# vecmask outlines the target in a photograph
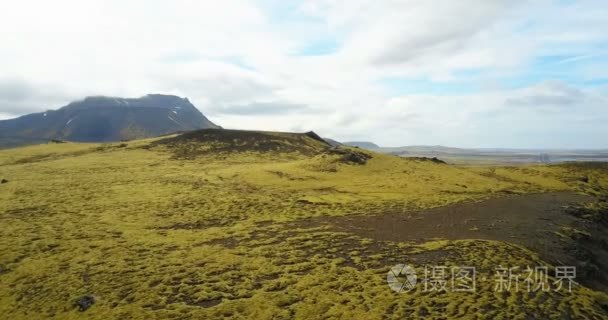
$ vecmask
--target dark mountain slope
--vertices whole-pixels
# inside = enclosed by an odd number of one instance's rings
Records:
[[[152,146],[166,146],[175,153],[178,158],[191,158],[201,155],[213,153],[254,152],[292,153],[294,152],[306,155],[318,154],[327,150],[332,146],[313,132],[302,133],[259,131],[255,131],[219,129],[205,129],[184,133],[180,135],[159,140],[152,143]]]
[[[134,99],[107,97],[89,97],[79,101],[73,102],[59,109],[27,115],[14,119],[0,121],[0,147],[5,147],[44,142],[55,139],[83,142],[104,142],[151,137],[178,131],[186,131],[207,128],[220,128],[209,120],[185,98],[175,96],[154,94]]]

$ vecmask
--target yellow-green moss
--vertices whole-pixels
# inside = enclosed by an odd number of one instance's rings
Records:
[[[118,144],[48,144],[0,151],[0,177],[10,181],[0,186],[0,318],[12,318],[102,319],[117,318],[146,319],[188,318],[297,319],[342,318],[361,319],[410,318],[447,318],[512,319],[526,313],[556,317],[568,309],[576,316],[603,318],[601,303],[606,297],[583,287],[566,297],[555,294],[511,296],[496,295],[486,283],[474,295],[421,293],[395,294],[384,282],[389,267],[426,252],[451,251],[457,253],[439,262],[454,265],[465,262],[488,270],[497,264],[518,265],[542,263],[534,253],[505,243],[476,240],[453,241],[441,240],[420,244],[383,243],[318,228],[297,228],[289,223],[306,217],[376,213],[420,207],[433,207],[466,200],[480,200],[504,191],[535,192],[550,190],[585,190],[571,179],[582,173],[557,166],[539,166],[508,168],[484,167],[457,167],[376,154],[364,165],[342,164],[329,154],[308,157],[298,154],[275,154],[241,153],[202,156],[191,160],[176,160],[163,148],[148,148],[151,139]],[[72,301],[85,294],[94,294],[97,302],[83,314],[75,309]],[[608,180],[601,172],[589,171],[593,183],[605,189]]]

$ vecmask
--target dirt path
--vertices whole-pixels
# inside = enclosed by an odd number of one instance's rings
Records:
[[[560,227],[574,222],[576,218],[565,212],[564,206],[593,201],[593,197],[569,193],[548,193],[544,194],[513,195],[477,202],[469,202],[408,213],[391,213],[374,216],[354,216],[331,218],[327,219],[335,228],[379,240],[390,241],[426,241],[433,238],[454,239],[467,239],[478,238],[517,242],[523,244],[531,244],[539,240],[529,241],[531,236],[540,236],[545,239],[545,235],[554,231],[559,231]]]
[[[608,282],[603,275],[595,274],[597,266],[601,267],[608,264],[606,260],[608,249],[602,249],[594,244],[593,239],[578,239],[567,232],[574,230],[589,232],[593,238],[598,232],[598,227],[567,212],[566,207],[598,200],[594,197],[570,193],[561,192],[537,194],[512,195],[475,202],[462,203],[441,207],[405,213],[391,213],[371,216],[367,215],[355,216],[316,218],[306,223],[314,225],[329,225],[332,230],[352,233],[380,241],[408,242],[407,241],[421,242],[437,239],[457,240],[462,239],[480,239],[504,241],[521,245],[538,253],[542,259],[553,265],[573,265],[581,267],[580,274],[590,286],[606,290]],[[602,230],[599,234],[603,239]],[[590,264],[595,267],[589,269]]]

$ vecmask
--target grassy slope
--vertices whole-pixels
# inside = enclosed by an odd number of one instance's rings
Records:
[[[426,244],[382,243],[321,229],[304,229],[294,221],[310,216],[373,213],[443,205],[459,201],[480,199],[505,192],[535,192],[561,190],[596,192],[608,188],[608,178],[598,170],[552,166],[517,167],[513,168],[457,167],[376,154],[365,166],[337,162],[337,155],[260,154],[254,153],[222,154],[206,153],[191,159],[178,159],[168,146],[147,147],[150,139],[127,144],[71,144],[43,145],[0,151],[0,177],[10,181],[0,186],[0,318],[39,318],[52,316],[63,319],[152,318],[196,318],[224,316],[271,319],[339,317],[358,319],[411,316],[513,318],[520,313],[556,317],[564,313],[599,318],[605,316],[598,302],[606,297],[581,286],[575,294],[563,296],[553,292],[533,294],[495,294],[490,285],[481,285],[476,294],[392,293],[384,281],[389,267],[422,252],[449,250],[457,257],[443,263],[485,266],[489,277],[493,265],[536,265],[542,263],[534,253],[505,243],[475,240],[430,242]],[[83,315],[72,306],[73,301],[84,294],[94,294],[98,302]],[[590,183],[579,183],[580,174],[589,175]]]

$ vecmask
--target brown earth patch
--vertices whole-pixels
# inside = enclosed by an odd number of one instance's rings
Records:
[[[551,193],[516,195],[507,195],[478,202],[467,202],[417,211],[388,213],[380,215],[363,215],[335,217],[320,217],[301,221],[302,226],[329,226],[332,230],[351,233],[378,241],[409,242],[424,242],[435,239],[459,240],[466,239],[478,239],[503,241],[523,246],[537,253],[544,261],[557,266],[578,266],[578,280],[592,288],[608,291],[608,279],[600,270],[608,270],[608,249],[607,242],[608,226],[599,224],[595,221],[582,218],[573,213],[585,203],[592,203],[597,201],[596,197],[564,192]]]

